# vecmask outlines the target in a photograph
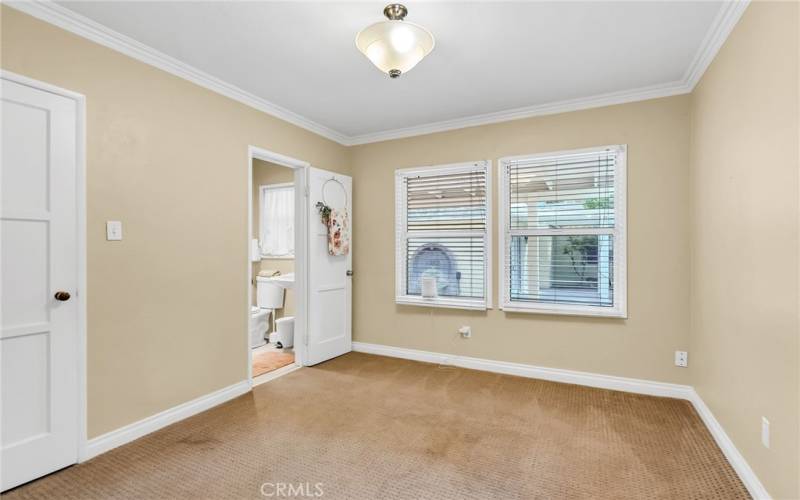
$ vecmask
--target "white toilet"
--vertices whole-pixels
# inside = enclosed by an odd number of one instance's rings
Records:
[[[256,279],[257,295],[256,300],[257,305],[252,308],[250,324],[250,331],[251,349],[266,344],[266,334],[269,327],[270,314],[274,317],[274,311],[283,307],[284,299],[285,289],[277,284],[269,278],[258,276]]]
[[[265,344],[266,342],[265,334],[269,328],[270,310],[262,309],[256,306],[251,306],[250,329],[250,347],[253,348],[259,347]]]

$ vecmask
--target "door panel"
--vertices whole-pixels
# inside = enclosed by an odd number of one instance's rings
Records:
[[[352,179],[347,176],[315,168],[309,168],[308,186],[309,222],[308,261],[309,265],[308,280],[308,335],[307,364],[312,365],[351,351],[352,347],[351,314],[351,278],[347,272],[352,269],[352,237],[350,239],[350,250],[347,255],[330,256],[328,252],[328,242],[327,227],[321,221],[316,203],[323,200],[334,209],[346,209],[348,214],[348,227],[352,235]]]
[[[48,221],[26,220],[7,220],[3,219],[0,223],[0,234],[3,238],[2,261],[3,283],[14,283],[13,291],[4,287],[2,301],[2,325],[4,329],[35,323],[50,323],[50,310],[46,299],[50,288],[48,256],[50,226]]]
[[[11,126],[3,128],[3,159],[14,159],[8,163],[4,162],[2,194],[3,207],[11,207],[28,210],[49,210],[48,188],[49,184],[48,141],[48,128],[49,110],[36,107],[29,104],[3,100],[3,121]]]
[[[13,447],[25,441],[50,432],[49,420],[50,408],[49,394],[50,362],[49,350],[50,336],[48,331],[31,334],[8,338],[3,341],[2,355],[3,371],[16,374],[14,379],[3,377],[2,385],[3,401],[3,436],[4,446]],[[26,412],[17,411],[18,408],[27,408]]]
[[[3,79],[2,84],[2,204],[0,212],[1,247],[0,252],[0,304],[2,315],[0,339],[2,418],[0,441],[2,457],[0,489],[5,490],[76,462],[78,441],[78,300],[58,301],[54,298],[55,291],[65,291],[77,296],[77,164],[76,159],[77,105],[74,100]]]

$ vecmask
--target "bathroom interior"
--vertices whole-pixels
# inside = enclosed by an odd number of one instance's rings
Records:
[[[294,294],[293,290],[295,262],[294,235],[295,226],[294,207],[294,169],[253,158],[252,229],[251,239],[252,293],[250,328],[250,346],[252,350],[252,374],[254,378],[294,364]]]

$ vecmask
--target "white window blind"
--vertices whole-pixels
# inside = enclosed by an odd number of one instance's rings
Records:
[[[504,235],[501,264],[504,309],[537,312],[596,315],[624,317],[626,313],[625,256],[625,171],[626,151],[624,146],[612,146],[595,149],[502,159],[499,165],[503,198],[501,204]]]
[[[398,170],[396,181],[397,221],[396,227],[397,263],[397,303],[470,308],[487,308],[488,286],[489,183],[487,162],[472,163],[420,169]],[[435,297],[423,297],[423,280],[425,278],[435,278]]]

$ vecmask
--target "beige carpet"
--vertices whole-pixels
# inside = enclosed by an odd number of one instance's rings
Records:
[[[263,351],[259,352],[253,353],[252,359],[253,367],[253,377],[255,377],[275,370],[288,365],[294,362],[295,356],[293,352],[271,351]]]
[[[305,368],[259,386],[249,394],[84,463],[11,491],[7,500],[26,498],[195,498],[262,499],[261,488],[274,499],[281,482],[285,498],[288,492],[322,493],[324,499],[452,499],[703,498],[728,500],[747,497],[747,493],[688,402],[608,391],[353,353],[314,367]]]

